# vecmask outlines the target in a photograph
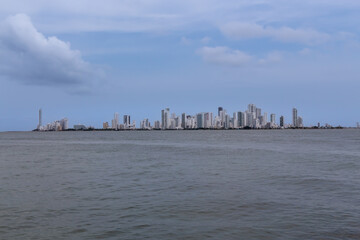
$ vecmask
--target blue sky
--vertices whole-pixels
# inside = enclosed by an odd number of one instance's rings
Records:
[[[360,101],[360,69],[358,65],[360,59],[359,22],[360,2],[352,0],[309,0],[295,1],[275,0],[271,1],[253,0],[234,1],[208,0],[181,0],[75,1],[14,1],[2,0],[0,10],[0,131],[19,130],[31,130],[37,126],[37,111],[41,106],[45,123],[68,116],[71,125],[79,123],[101,127],[103,121],[110,121],[114,113],[129,114],[138,122],[146,117],[152,121],[160,119],[160,109],[167,107],[179,114],[183,112],[191,114],[206,111],[216,112],[217,106],[222,106],[230,113],[246,109],[248,103],[254,103],[270,114],[285,115],[285,122],[290,122],[292,108],[296,106],[306,125],[312,125],[318,122],[336,125],[354,126],[360,119],[359,105]]]

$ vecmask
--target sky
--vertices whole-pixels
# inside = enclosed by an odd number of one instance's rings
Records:
[[[106,121],[111,122],[115,111],[121,115],[128,114],[138,123],[143,119],[160,120],[162,109],[169,107],[171,112],[193,114],[200,112],[217,112],[217,107],[222,106],[231,114],[236,111],[244,111],[249,103],[255,103],[264,112],[276,114],[277,120],[283,114],[286,123],[291,123],[292,108],[296,107],[306,126],[329,123],[333,125],[354,126],[360,121],[360,38],[360,0],[271,0],[109,0],[95,1],[0,0],[0,131],[16,131],[31,130],[37,127],[39,107],[43,112],[43,124],[67,117],[70,125],[78,124],[99,127]]]

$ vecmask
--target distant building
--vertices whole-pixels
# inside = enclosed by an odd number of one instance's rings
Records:
[[[114,120],[113,118],[111,128],[115,130],[119,129],[118,128],[119,122],[119,114],[117,113],[114,114]]]
[[[161,129],[161,126],[160,121],[155,121],[154,124],[154,129]]]
[[[265,112],[263,116],[263,125],[265,126],[267,123],[268,122],[267,113]]]
[[[261,115],[261,108],[256,108],[256,118],[259,118]]]
[[[218,107],[218,116],[220,116],[220,113],[223,111],[223,107]]]
[[[130,119],[130,115],[124,115],[123,118],[123,123],[125,127],[126,128],[130,127],[131,124]]]
[[[171,124],[170,119],[170,110],[171,109],[167,108],[161,111],[161,123],[162,129],[169,129]]]
[[[357,128],[360,128],[360,123],[358,121],[357,124]]]
[[[109,129],[109,123],[108,122],[104,122],[103,125],[103,129]]]
[[[150,130],[151,128],[149,120],[147,118],[145,119],[144,120],[140,122],[140,129],[145,129]]]
[[[276,123],[276,115],[275,114],[271,114],[270,117],[270,121],[274,126]]]
[[[74,130],[85,130],[88,128],[84,125],[80,124],[76,125],[74,125]]]
[[[42,109],[39,109],[39,120],[38,124],[37,129],[40,130],[42,125]]]
[[[303,119],[299,116],[297,119],[297,127],[298,127],[302,128],[303,126]]]
[[[254,104],[249,104],[248,107],[248,112],[252,113],[256,113],[256,105]]]
[[[284,127],[284,116],[281,116],[280,119],[280,127]]]
[[[68,120],[69,119],[65,118],[60,120],[61,130],[68,130]]]
[[[182,113],[181,122],[181,126],[184,130],[186,127],[186,114],[184,113]]]
[[[197,129],[198,128],[203,129],[205,127],[204,124],[205,126],[204,121],[204,113],[198,113],[196,116]]]
[[[297,124],[298,119],[297,110],[296,108],[293,108],[292,112],[293,122],[293,127],[298,127],[298,122]]]

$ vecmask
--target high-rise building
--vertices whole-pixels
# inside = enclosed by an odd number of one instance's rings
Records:
[[[123,118],[123,123],[125,127],[126,128],[127,128],[131,125],[130,116],[131,115],[124,115]]]
[[[244,112],[238,111],[240,112],[237,112],[238,127],[242,128],[243,127],[245,126],[245,116]]]
[[[271,122],[272,124],[276,124],[276,115],[275,114],[271,114],[270,116]]]
[[[229,129],[230,127],[230,117],[227,113],[225,116],[224,127],[224,129]]]
[[[252,113],[256,113],[256,105],[254,104],[249,104],[248,107],[248,112]]]
[[[299,128],[303,127],[303,119],[299,116],[298,115],[297,122],[297,127],[301,127]]]
[[[220,111],[221,113],[223,111],[223,107],[218,107],[218,116],[220,116]]]
[[[263,125],[266,125],[268,121],[267,115],[266,111],[263,116]]]
[[[37,128],[39,131],[42,125],[42,110],[40,107],[39,112],[39,120]]]
[[[360,128],[360,123],[358,121],[357,124],[357,128]]]
[[[208,112],[206,113],[204,113],[204,128],[211,128],[212,126],[212,113]]]
[[[258,119],[261,115],[261,108],[256,108],[256,118]]]
[[[237,112],[234,112],[233,115],[233,119],[232,120],[233,126],[231,127],[235,128],[238,128],[239,126],[238,127],[239,124]]]
[[[181,126],[184,130],[186,127],[186,114],[184,113],[182,113],[181,122]]]
[[[162,110],[161,114],[162,120],[161,119],[162,125],[162,129],[169,129],[171,125],[170,116],[170,109],[168,108],[164,109],[166,110]]]
[[[161,126],[160,121],[155,121],[154,124],[154,129],[161,129]]]
[[[284,116],[281,116],[280,119],[280,127],[284,127]]]
[[[109,127],[109,123],[107,122],[103,122],[103,129],[108,129]]]
[[[114,115],[114,119],[112,121],[112,127],[111,125],[112,129],[118,130],[116,129],[118,129],[119,121],[119,113],[115,113]]]
[[[196,116],[196,118],[197,128],[201,128],[201,129],[205,127],[204,124],[204,113],[198,113]]]
[[[68,130],[68,119],[66,118],[60,120],[60,125],[62,130]]]
[[[297,113],[298,115],[297,110],[296,108],[293,108],[292,112],[293,122],[293,127],[298,127],[298,123],[297,122],[298,118]]]

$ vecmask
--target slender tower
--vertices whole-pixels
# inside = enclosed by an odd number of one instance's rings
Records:
[[[297,110],[296,108],[293,108],[292,112],[293,120],[293,127],[298,127],[298,121],[297,123],[298,119]]]
[[[39,109],[39,120],[37,129],[40,130],[40,129],[42,125],[42,109]]]

